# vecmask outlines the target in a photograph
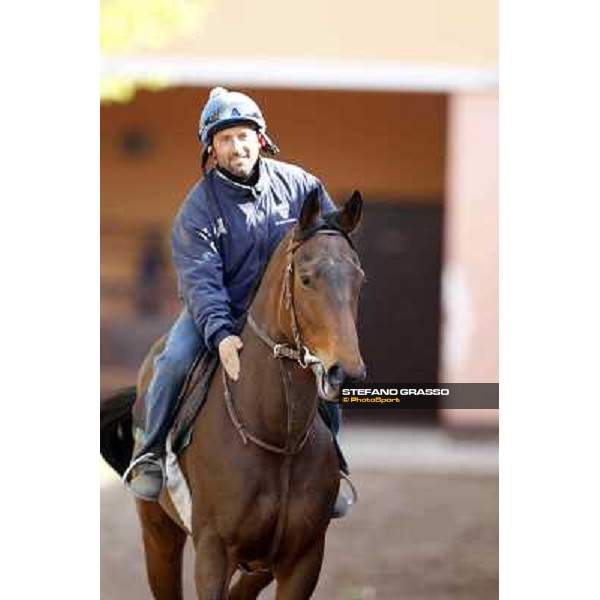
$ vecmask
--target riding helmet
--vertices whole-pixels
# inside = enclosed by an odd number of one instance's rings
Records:
[[[222,87],[215,87],[210,92],[209,99],[201,113],[198,131],[198,137],[206,149],[210,144],[213,135],[223,129],[240,124],[253,124],[260,135],[263,149],[274,155],[279,150],[266,135],[266,123],[258,104],[248,96],[239,92],[230,91]]]

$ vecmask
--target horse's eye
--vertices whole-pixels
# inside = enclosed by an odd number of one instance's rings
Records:
[[[304,275],[300,277],[300,278],[302,285],[307,286],[309,286],[311,282],[310,276]]]

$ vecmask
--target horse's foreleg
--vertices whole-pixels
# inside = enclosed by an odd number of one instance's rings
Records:
[[[231,589],[229,593],[229,600],[255,600],[260,592],[273,580],[273,574],[270,572],[266,573],[260,572],[259,573],[249,574],[242,574],[240,578]]]
[[[310,598],[316,586],[319,576],[323,559],[325,540],[324,534],[311,545],[303,555],[277,564],[275,570],[275,576],[277,583],[276,600],[306,600]]]
[[[228,560],[226,550],[220,538],[211,529],[205,528],[198,536],[195,542],[196,557],[195,561],[195,578],[198,600],[227,600],[228,590],[231,579],[236,568]]]
[[[142,528],[147,570],[150,587],[156,600],[179,600],[183,599],[182,588],[182,562],[183,550],[187,536],[185,532],[177,525],[171,519],[158,503],[139,500],[135,500]]]

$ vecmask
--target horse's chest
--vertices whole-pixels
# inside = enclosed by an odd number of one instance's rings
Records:
[[[251,504],[248,511],[248,521],[255,523],[258,528],[268,528],[271,523],[276,520],[281,504],[279,496],[274,493],[268,493],[264,494],[261,494],[254,499]]]
[[[325,520],[330,511],[331,498],[319,494],[295,493],[291,489],[289,497],[285,500],[276,494],[266,494],[258,496],[253,502],[244,518],[245,528],[249,538],[256,540],[271,540],[280,518],[285,518],[286,527],[285,535],[292,535],[297,542],[300,538],[310,537],[315,528]]]

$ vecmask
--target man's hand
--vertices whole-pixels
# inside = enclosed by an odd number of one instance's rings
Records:
[[[243,343],[239,337],[234,335],[229,335],[220,342],[218,349],[221,361],[228,375],[233,381],[237,381],[240,370],[240,364],[238,351],[242,349]]]

